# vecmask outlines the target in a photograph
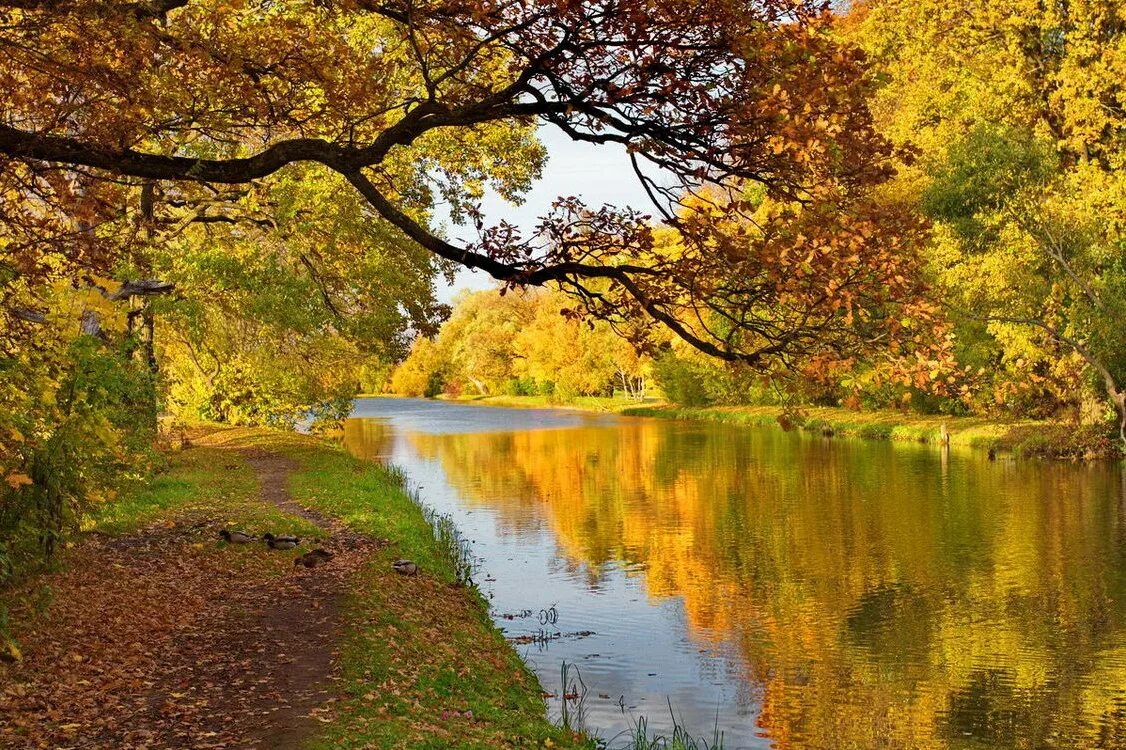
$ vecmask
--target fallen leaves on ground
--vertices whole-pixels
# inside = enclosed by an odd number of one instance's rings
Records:
[[[34,629],[18,634],[24,660],[0,667],[0,744],[6,748],[150,748],[293,747],[323,720],[340,690],[332,670],[340,625],[340,601],[350,577],[380,544],[318,519],[332,536],[324,545],[337,553],[331,563],[312,570],[293,567],[293,555],[259,548],[234,550],[214,541],[226,518],[198,516],[162,520],[137,533],[117,538],[92,535],[69,553],[65,571],[46,577],[52,600],[44,613],[29,618]],[[284,482],[289,467],[260,454],[253,458],[267,501],[288,504]]]

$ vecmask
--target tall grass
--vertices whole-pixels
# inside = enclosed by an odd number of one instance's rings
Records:
[[[460,531],[450,515],[440,513],[425,503],[416,489],[410,488],[406,474],[399,466],[386,466],[385,470],[405,490],[412,501],[420,510],[431,529],[439,546],[441,556],[449,562],[454,572],[455,580],[458,585],[469,586],[475,585],[473,579],[477,566],[471,544]]]
[[[433,530],[435,538],[440,546],[443,555],[453,566],[456,582],[460,585],[470,586],[474,585],[473,577],[476,570],[476,562],[470,542],[461,534],[451,516],[438,513],[428,506],[422,505],[424,516]]]
[[[647,718],[642,716],[632,723],[631,729],[607,741],[597,740],[597,746],[606,750],[724,750],[724,734],[719,728],[718,712],[711,732],[710,739],[693,735],[677,718],[671,702],[667,699],[669,714],[672,720],[673,730],[671,735],[650,732]],[[560,667],[561,699],[560,725],[566,730],[585,734],[585,705],[588,689],[577,666],[564,661]]]
[[[673,733],[668,736],[650,733],[646,717],[642,716],[635,722],[624,745],[618,746],[617,750],[724,750],[724,736],[718,725],[718,714],[712,730],[710,743],[707,739],[693,736],[677,718],[670,701],[668,705],[673,724]]]
[[[560,724],[566,730],[577,732],[584,732],[585,705],[588,689],[577,666],[563,661],[560,668],[561,683],[562,687]]]
[[[723,734],[720,730],[720,716],[716,714],[711,741],[692,735],[685,725],[681,724],[672,708],[671,699],[669,705],[669,714],[672,718],[672,734],[668,735],[650,733],[649,728],[649,721],[643,716],[637,719],[632,728],[628,733],[624,744],[612,744],[607,746],[616,750],[723,750]]]

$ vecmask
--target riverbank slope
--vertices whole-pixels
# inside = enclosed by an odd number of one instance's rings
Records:
[[[623,415],[679,419],[692,419],[755,426],[771,426],[815,432],[828,436],[840,435],[867,439],[908,441],[940,445],[946,440],[952,445],[1010,453],[1019,457],[1083,459],[1115,458],[1121,456],[1121,448],[1108,431],[1097,426],[1081,426],[1067,423],[1030,420],[1000,420],[976,417],[956,417],[892,411],[863,412],[831,407],[803,407],[795,414],[787,414],[781,407],[767,406],[706,407],[682,407],[663,405],[621,409]]]
[[[1067,423],[1031,420],[1012,420],[920,414],[897,411],[859,411],[830,407],[802,407],[795,413],[788,413],[780,406],[731,406],[683,407],[658,401],[642,404],[627,399],[590,397],[559,403],[542,396],[491,396],[455,399],[456,403],[515,408],[562,408],[654,418],[709,421],[749,426],[799,429],[829,436],[847,436],[865,439],[907,441],[940,445],[947,435],[951,445],[1010,453],[1016,456],[1077,459],[1117,458],[1121,456],[1121,447],[1109,432],[1096,426],[1079,426]]]
[[[5,747],[84,746],[331,748],[582,747],[585,741],[547,722],[539,683],[492,623],[477,590],[457,584],[454,555],[435,535],[423,512],[393,471],[359,460],[315,438],[269,430],[208,428],[191,432],[187,446],[168,455],[168,470],[149,485],[98,508],[55,572],[30,579],[3,595],[11,632],[23,653],[21,661],[0,665],[0,745]],[[217,533],[227,527],[302,536],[298,551],[276,552],[260,542],[227,545]],[[295,556],[316,546],[336,552],[330,563],[311,569],[293,565]],[[410,558],[421,567],[418,576],[399,576],[390,565],[398,558]]]

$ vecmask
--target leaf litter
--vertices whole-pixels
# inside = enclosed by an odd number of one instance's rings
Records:
[[[335,666],[341,627],[341,601],[355,572],[386,542],[369,539],[298,506],[287,496],[286,479],[295,466],[286,458],[259,450],[244,456],[258,474],[263,499],[322,526],[328,538],[322,544],[336,553],[331,563],[312,569],[293,566],[292,555],[255,548],[243,555],[214,541],[227,520],[222,513],[200,513],[155,523],[136,533],[116,538],[92,535],[69,552],[67,568],[39,582],[49,587],[52,600],[43,613],[29,618],[32,628],[19,634],[23,661],[0,666],[0,746],[7,748],[294,748],[331,717],[333,704],[342,694]]]

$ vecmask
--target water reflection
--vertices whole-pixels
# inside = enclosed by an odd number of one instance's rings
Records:
[[[562,578],[576,589],[577,626],[632,642],[599,671],[653,701],[666,688],[679,708],[698,720],[720,707],[729,744],[784,748],[1126,748],[1126,522],[1121,474],[1114,467],[984,461],[973,455],[943,456],[921,447],[831,440],[765,430],[632,419],[526,430],[515,414],[507,431],[466,432],[464,413],[454,434],[435,429],[431,410],[424,430],[392,402],[379,406],[392,421],[354,420],[347,426],[347,443],[360,454],[393,460],[415,475],[444,483],[461,512],[487,511],[488,523],[478,528],[486,548],[543,548],[552,561],[541,576]],[[488,564],[499,600],[516,602],[522,589],[546,585],[526,565],[493,557]],[[621,656],[631,648],[662,668],[668,681],[627,679],[619,673],[646,669],[643,659]],[[595,711],[595,725],[619,729],[610,710]],[[673,643],[659,653],[654,628],[667,629]],[[632,631],[631,621],[657,624]]]

